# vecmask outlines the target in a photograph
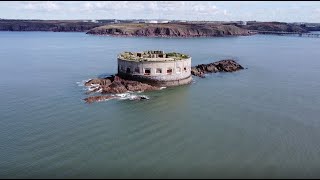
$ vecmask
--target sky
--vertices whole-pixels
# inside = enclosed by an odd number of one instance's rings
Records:
[[[316,22],[320,23],[320,2],[316,1],[227,1],[119,1],[41,1],[0,1],[0,18],[5,19],[40,19],[63,20],[84,19],[88,20],[95,19],[157,19],[180,20],[195,20],[218,21],[236,21],[240,20],[245,21],[251,20],[262,21],[301,22]]]

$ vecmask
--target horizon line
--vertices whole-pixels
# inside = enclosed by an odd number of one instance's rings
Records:
[[[50,21],[74,21],[79,20],[77,21],[84,20],[118,20],[122,21],[131,20],[161,20],[174,21],[178,21],[195,22],[237,22],[241,21],[248,22],[272,22],[289,23],[320,23],[320,22],[318,22],[294,21],[290,22],[286,21],[275,21],[277,20],[272,21],[268,21],[252,20],[192,20],[174,19],[155,19],[157,18],[149,19],[118,19],[114,18],[104,19],[67,19],[24,19],[18,18],[20,19],[8,18],[0,18],[0,20],[33,20]]]

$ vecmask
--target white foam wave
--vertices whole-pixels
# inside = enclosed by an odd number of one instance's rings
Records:
[[[121,98],[125,98],[129,96],[131,94],[127,93],[120,93],[122,94],[117,94],[115,95]]]
[[[146,99],[150,99],[148,96],[144,95],[138,95],[128,92],[126,93],[116,94],[115,96],[119,97],[116,99],[123,100],[139,100]]]
[[[83,80],[79,82],[77,82],[75,83],[79,86],[84,86],[85,83],[93,79],[86,79],[88,80]]]
[[[100,86],[100,84],[91,84],[91,87],[96,87]]]
[[[125,100],[141,100],[150,99],[148,96],[144,95],[140,95],[143,91],[134,92],[132,91],[128,91],[124,93],[115,94],[111,94],[109,95],[113,97],[111,98],[110,98],[102,100],[98,100],[99,102],[102,101],[107,101],[112,99]],[[83,80],[79,82],[76,82],[77,85],[83,87],[84,90],[91,92],[96,91],[94,92],[100,93],[102,92],[102,88],[101,88],[100,84],[90,84],[89,86],[85,86],[85,83],[91,80],[92,79],[86,79],[88,80]],[[160,87],[160,89],[163,89],[167,87],[165,87]]]
[[[104,99],[100,100],[95,101],[97,102],[103,102],[111,100],[116,98],[114,98],[113,96],[113,98]]]

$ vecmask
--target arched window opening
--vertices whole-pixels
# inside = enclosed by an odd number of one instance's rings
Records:
[[[156,71],[157,74],[161,74],[162,73],[162,69],[161,68],[157,68]]]
[[[139,67],[136,67],[135,69],[135,73],[140,73],[140,71]]]
[[[145,75],[150,75],[151,73],[151,68],[145,68],[144,76]]]
[[[130,67],[127,67],[126,72],[127,73],[131,73],[131,71]]]

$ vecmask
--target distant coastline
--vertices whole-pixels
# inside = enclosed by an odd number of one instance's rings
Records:
[[[100,20],[96,21],[82,20],[20,20],[0,19],[0,31],[40,31],[63,32],[83,32],[88,34],[97,35],[136,37],[213,37],[236,36],[241,36],[252,35],[251,31],[272,31],[293,32],[306,33],[310,31],[320,31],[320,24],[311,23],[307,24],[288,23],[280,22],[261,22],[251,21],[244,24],[240,22],[205,22],[201,21],[197,22],[181,22],[175,21],[163,23],[143,23],[130,20],[119,21],[111,20]]]

